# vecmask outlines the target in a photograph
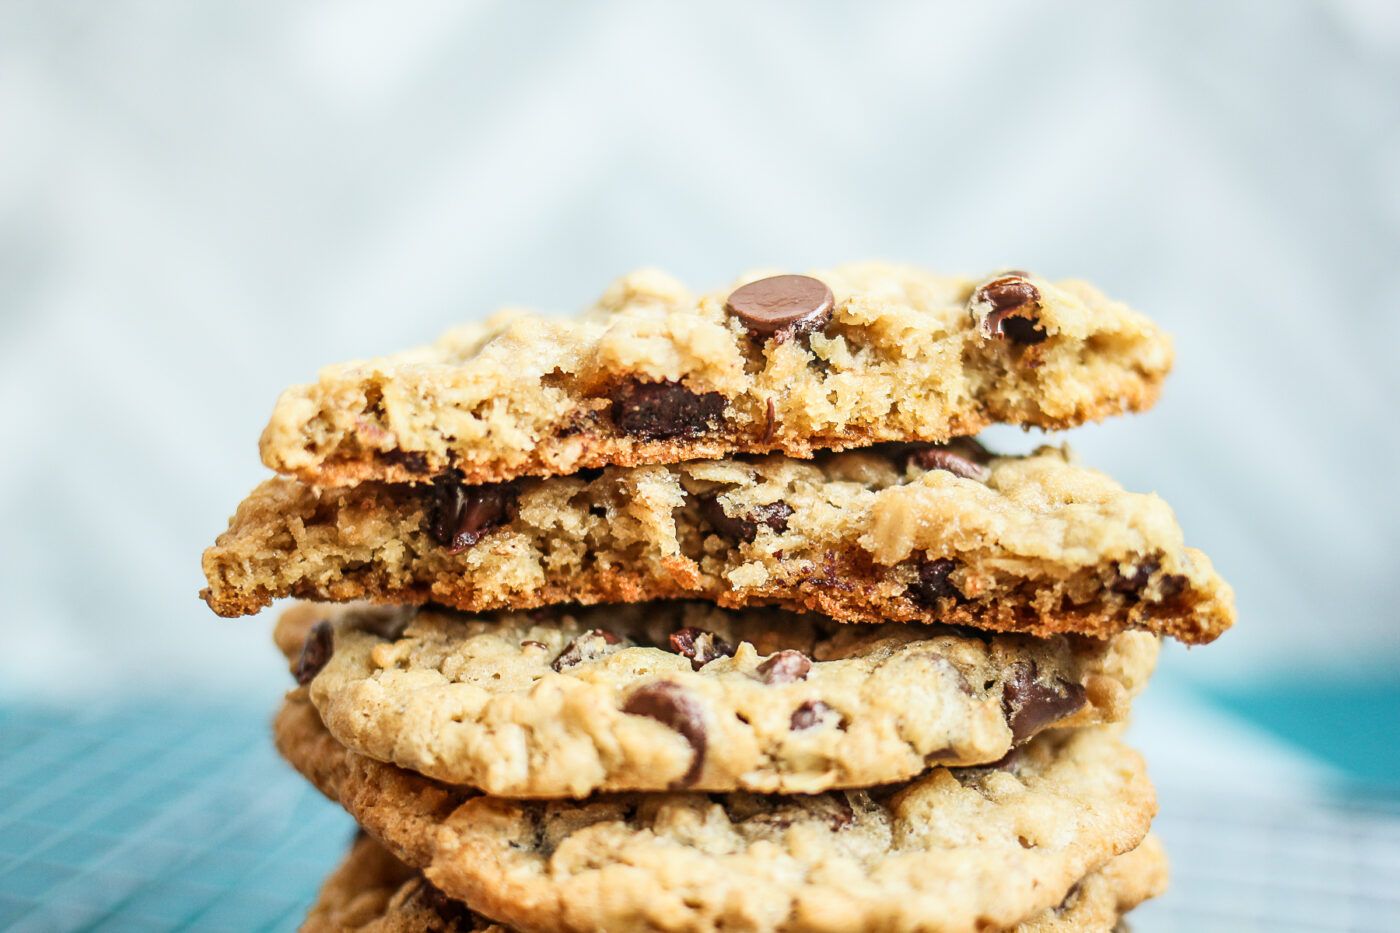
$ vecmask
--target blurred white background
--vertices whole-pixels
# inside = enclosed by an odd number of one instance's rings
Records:
[[[804,268],[879,256],[970,274],[1010,265],[1089,279],[1161,320],[1177,336],[1179,366],[1157,410],[1071,434],[1084,459],[1138,489],[1160,491],[1238,590],[1241,624],[1213,647],[1169,660],[1188,679],[1241,682],[1295,670],[1328,676],[1400,663],[1400,484],[1390,475],[1400,457],[1400,287],[1400,3],[925,3],[279,3],[7,2],[0,4],[0,381],[6,404],[0,471],[1,691],[29,697],[196,688],[230,696],[287,682],[268,640],[269,620],[217,621],[198,600],[200,552],[263,473],[255,441],[278,391],[329,362],[401,348],[505,302],[572,311],[633,266],[660,265],[698,288],[723,284],[749,266]]]

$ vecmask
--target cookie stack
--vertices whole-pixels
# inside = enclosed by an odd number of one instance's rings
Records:
[[[332,367],[283,395],[261,440],[264,461],[280,474],[254,490],[204,557],[207,603],[222,616],[251,614],[284,595],[306,598],[282,615],[275,634],[297,681],[275,723],[277,747],[298,771],[352,814],[364,830],[307,918],[308,929],[683,930],[1105,930],[1166,884],[1165,858],[1149,830],[1157,805],[1141,759],[1120,741],[1121,725],[1153,669],[1161,635],[1208,643],[1233,622],[1232,594],[1203,554],[1186,546],[1169,506],[1077,464],[1062,447],[998,457],[968,436],[994,422],[1056,429],[1151,405],[1171,364],[1170,340],[1149,321],[1083,283],[1008,272],[979,282],[875,263],[799,275],[752,276],[736,288],[698,297],[656,271],[628,275],[574,320],[506,312],[407,353]]]

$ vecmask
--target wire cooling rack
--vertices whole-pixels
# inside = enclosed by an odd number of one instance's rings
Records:
[[[325,875],[341,856],[354,829],[348,817],[293,775],[272,752],[266,714],[172,706],[73,711],[0,710],[0,928],[21,931],[290,930],[297,926]],[[1162,786],[1158,829],[1174,862],[1171,891],[1131,916],[1135,931],[1400,930],[1400,798],[1354,792],[1325,799],[1209,794],[1195,787]]]

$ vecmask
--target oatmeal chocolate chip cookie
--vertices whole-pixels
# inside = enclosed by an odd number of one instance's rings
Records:
[[[1000,767],[933,770],[906,784],[809,796],[679,793],[602,795],[585,801],[522,801],[480,796],[356,754],[339,745],[322,726],[313,706],[293,693],[275,722],[278,749],[307,779],[346,808],[368,832],[448,896],[501,923],[524,931],[662,928],[670,930],[915,930],[977,931],[1013,926],[1051,907],[1073,907],[1072,886],[1142,841],[1157,808],[1141,758],[1120,743],[1112,727],[1054,731],[1038,737]]]
[[[327,879],[302,928],[302,933],[337,933],[342,930],[366,933],[511,933],[471,912],[465,905],[447,898],[428,883],[421,873],[403,864],[367,835],[356,840],[342,865]],[[1157,837],[1150,835],[1136,849],[1114,859],[1076,884],[1061,905],[1045,910],[1010,929],[1014,933],[1110,933],[1125,913],[1165,889],[1167,862]]]
[[[1101,473],[1076,465],[1065,450],[1047,447],[1025,457],[994,457],[969,439],[945,445],[888,445],[801,461],[779,456],[609,469],[593,474],[516,481],[504,488],[463,486],[452,477],[421,486],[372,484],[323,491],[283,477],[264,483],[242,506],[204,559],[208,603],[223,616],[254,612],[276,597],[443,604],[470,611],[695,596],[733,607],[774,604],[826,614],[843,621],[935,621],[1040,635],[1073,632],[1103,637],[1135,627],[1172,635],[1188,643],[1209,642],[1233,622],[1233,594],[1202,553],[1186,546],[1171,510],[1158,496],[1130,493]]]
[[[702,604],[660,603],[474,617],[437,610],[296,606],[283,617],[277,637],[299,674],[305,672],[295,632],[309,631],[303,642],[314,646],[329,627],[334,649],[310,682],[309,695],[335,738],[355,751],[441,780],[511,797],[582,797],[595,791],[686,789],[800,793],[887,783],[917,775],[933,764],[971,765],[994,761],[1044,729],[1122,720],[1153,669],[1159,641],[1147,632],[1124,633],[1107,642],[1083,637],[966,636],[942,627],[915,625],[849,626],[777,610],[728,611]]]
[[[364,481],[419,482],[452,468],[473,485],[613,465],[635,465],[771,451],[806,457],[821,449],[861,446],[880,441],[946,441],[996,422],[1059,428],[1151,406],[1172,363],[1171,341],[1146,318],[1079,281],[1054,282],[1018,271],[980,280],[937,276],[908,267],[874,263],[845,266],[804,276],[778,274],[697,298],[663,273],[642,271],[619,280],[582,317],[559,319],[513,311],[449,332],[436,343],[390,356],[327,367],[316,381],[284,392],[260,441],[267,466],[323,487]]]

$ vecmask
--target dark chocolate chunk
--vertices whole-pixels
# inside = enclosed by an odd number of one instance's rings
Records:
[[[460,474],[451,471],[436,478],[432,486],[433,503],[429,513],[428,532],[435,541],[454,554],[477,543],[489,530],[513,520],[516,511],[517,491],[512,484],[487,484],[475,486],[464,486],[459,481]]]
[[[832,292],[826,284],[814,278],[800,275],[780,275],[759,280],[740,287],[728,297],[725,307],[728,312],[736,316],[750,332],[765,338],[780,333],[785,337],[813,332],[825,326],[830,319],[834,303]]]
[[[910,455],[910,461],[927,470],[944,470],[961,477],[985,483],[990,478],[990,471],[985,464],[991,459],[990,453],[978,442],[970,438],[958,438],[944,444],[934,444],[913,450]]]
[[[1036,344],[1046,339],[1047,334],[1039,325],[1040,292],[1021,274],[1007,274],[985,283],[973,292],[972,305],[975,313],[981,314],[980,329],[984,337],[1003,337],[1019,344]]]
[[[1054,684],[1044,684],[1037,680],[1038,671],[1034,661],[1019,661],[1011,666],[1004,677],[1002,701],[1003,713],[1012,732],[1013,742],[1020,744],[1051,724],[1072,714],[1086,704],[1086,692],[1083,686],[1057,678]]]
[[[805,680],[812,666],[811,660],[801,652],[790,648],[776,653],[760,664],[756,670],[758,677],[763,683],[772,685],[788,683]]]
[[[612,415],[615,425],[625,434],[651,439],[693,438],[711,430],[722,417],[725,406],[725,397],[717,392],[696,393],[677,381],[644,382],[630,381],[618,386],[612,394]]]
[[[607,654],[610,647],[620,644],[622,640],[614,633],[601,629],[592,629],[578,636],[570,642],[552,663],[553,670],[559,672],[583,662],[597,659]]]
[[[693,669],[697,670],[716,658],[733,656],[734,647],[708,630],[693,627],[686,627],[673,632],[669,637],[670,645],[675,652],[691,660]]]
[[[931,560],[921,560],[917,566],[918,580],[908,587],[909,594],[915,601],[929,608],[937,608],[941,600],[952,598],[960,602],[965,598],[949,578],[957,566],[957,562],[949,558],[938,558]]]
[[[819,700],[811,700],[803,703],[796,708],[790,717],[790,730],[795,731],[802,731],[819,724],[826,715],[832,711],[832,707]]]
[[[623,712],[653,719],[682,735],[694,751],[688,771],[673,785],[679,787],[689,786],[697,780],[703,767],[707,740],[703,709],[693,696],[676,683],[664,680],[648,684],[632,692],[623,705]]]
[[[310,683],[331,659],[333,652],[333,629],[329,620],[321,620],[313,625],[307,635],[294,667],[294,675],[298,684],[304,686]]]
[[[780,534],[786,531],[793,511],[785,502],[780,501],[758,506],[745,517],[735,517],[727,514],[718,499],[718,492],[712,491],[697,495],[701,516],[721,536],[737,542],[751,543],[756,539],[758,524],[763,524]]]

